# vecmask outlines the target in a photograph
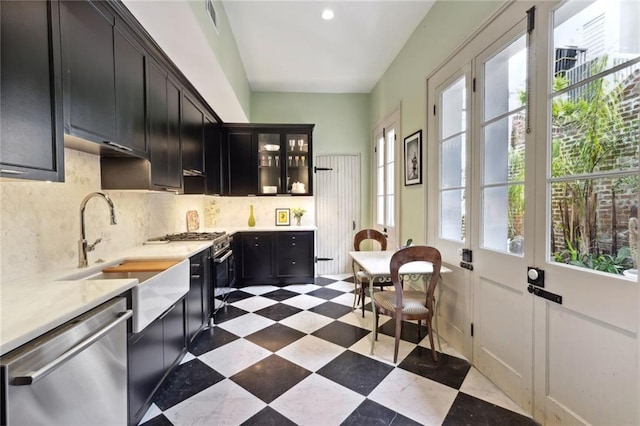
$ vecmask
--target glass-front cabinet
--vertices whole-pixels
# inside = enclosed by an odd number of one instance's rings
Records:
[[[266,124],[224,123],[223,128],[223,143],[221,153],[222,157],[223,195],[233,195],[313,195],[313,171],[312,140],[313,124]]]

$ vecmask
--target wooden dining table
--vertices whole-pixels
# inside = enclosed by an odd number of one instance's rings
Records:
[[[390,282],[390,261],[395,251],[390,251],[350,251],[349,254],[355,263],[359,266],[360,270],[366,274],[369,281],[369,294],[371,298],[371,306],[372,314],[375,315],[375,308],[372,295],[375,283]],[[404,265],[400,267],[399,274],[403,277],[408,277],[412,280],[416,280],[421,277],[425,277],[425,283],[429,276],[433,273],[433,266],[431,262],[425,261],[416,261]],[[439,285],[438,297],[436,299],[434,317],[434,323],[438,341],[438,345],[440,348],[440,338],[437,323],[437,317],[440,297],[442,292],[442,285]],[[375,339],[375,318],[372,318],[372,327],[371,354],[373,354]],[[442,274],[453,272],[448,268],[441,266],[440,273],[440,280],[442,280]]]

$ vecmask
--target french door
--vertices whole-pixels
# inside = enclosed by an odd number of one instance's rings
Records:
[[[374,188],[373,195],[373,228],[382,232],[387,238],[388,250],[399,246],[398,238],[399,234],[397,225],[399,200],[398,181],[396,167],[400,150],[398,142],[400,131],[400,112],[398,107],[389,113],[382,122],[375,127],[373,133],[374,143],[372,156],[373,160],[372,164]]]
[[[612,0],[581,1],[571,0],[560,2],[514,2],[428,80],[430,141],[439,141],[429,146],[429,241],[442,248],[444,262],[454,270],[445,279],[439,323],[445,338],[473,360],[474,365],[508,395],[544,424],[640,424],[638,353],[638,300],[637,256],[638,152],[640,133],[640,28],[632,17],[640,17],[640,3]],[[470,250],[464,259],[459,253],[461,249]]]

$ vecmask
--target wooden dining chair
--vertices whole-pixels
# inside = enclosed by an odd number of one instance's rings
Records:
[[[395,319],[395,341],[394,364],[397,360],[402,322],[404,320],[417,320],[419,337],[422,320],[425,320],[430,341],[432,354],[434,361],[439,360],[434,346],[432,321],[434,314],[434,293],[439,280],[441,265],[441,254],[436,248],[427,246],[411,246],[398,250],[390,259],[390,273],[391,281],[394,287],[394,291],[375,292],[372,298],[375,311],[375,339],[377,339],[379,314],[387,315]],[[426,285],[425,291],[409,291],[403,289],[403,281],[398,271],[402,265],[417,261],[424,261],[431,262],[433,266],[433,271]]]
[[[371,244],[372,249],[375,249],[374,242],[377,242],[381,250],[383,251],[387,249],[387,239],[385,235],[379,231],[374,229],[364,229],[357,232],[354,237],[354,251],[361,251],[365,242]],[[354,302],[353,307],[355,308],[356,305],[361,302],[362,306],[362,315],[364,318],[365,302],[365,292],[369,285],[369,280],[366,274],[358,268],[357,264],[353,262],[354,279],[355,287]],[[390,286],[393,284],[389,283],[376,283],[377,286],[382,289],[385,285]]]

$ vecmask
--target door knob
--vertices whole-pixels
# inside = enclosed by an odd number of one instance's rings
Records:
[[[528,271],[528,275],[529,279],[536,281],[537,279],[539,275],[537,270],[535,269],[529,269]]]

